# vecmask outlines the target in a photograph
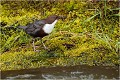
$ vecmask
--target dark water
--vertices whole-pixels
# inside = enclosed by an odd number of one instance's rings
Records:
[[[84,65],[84,66],[79,65],[77,66],[72,66],[60,67],[56,67],[46,68],[44,67],[35,69],[31,69],[17,70],[5,71],[1,71],[1,78],[4,79],[10,80],[17,79],[23,79],[27,80],[32,79],[39,79],[54,80],[58,79],[67,80],[92,80],[96,79],[103,80],[110,79],[115,80],[119,80],[120,76],[119,75],[119,67],[102,66],[88,66]]]

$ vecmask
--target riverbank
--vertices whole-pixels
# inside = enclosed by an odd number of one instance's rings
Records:
[[[116,1],[104,2],[106,1],[98,2],[89,2],[91,1],[86,2],[78,1],[52,2],[42,1],[38,2],[34,1],[22,1],[21,3],[18,1],[2,1],[1,6],[0,6],[2,11],[1,18],[1,22],[5,24],[6,22],[6,25],[1,25],[1,35],[0,33],[1,41],[1,53],[0,58],[1,70],[17,70],[21,69],[38,68],[44,66],[64,66],[77,65],[81,64],[82,65],[86,64],[87,65],[98,66],[102,65],[103,66],[115,66],[119,65],[119,40],[118,40],[120,36],[119,33],[119,11],[118,4],[120,4]],[[25,25],[32,22],[36,19],[42,19],[53,14],[60,15],[64,15],[68,17],[63,21],[61,19],[56,25],[53,31],[50,35],[43,38],[44,43],[48,47],[49,51],[43,49],[41,42],[37,39],[35,43],[37,45],[39,45],[38,49],[42,51],[38,52],[34,52],[32,46],[32,38],[22,31],[7,28],[11,25],[15,26],[16,28],[19,24],[21,25]],[[103,5],[103,7],[99,6]],[[19,21],[16,23],[14,22]]]

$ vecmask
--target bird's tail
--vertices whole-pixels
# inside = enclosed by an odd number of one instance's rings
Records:
[[[24,29],[24,30],[28,27],[26,26],[19,26],[16,28]]]

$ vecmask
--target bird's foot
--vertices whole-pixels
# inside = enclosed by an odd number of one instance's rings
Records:
[[[34,52],[40,52],[42,50],[34,50]]]
[[[50,50],[46,47],[44,47],[45,50]]]

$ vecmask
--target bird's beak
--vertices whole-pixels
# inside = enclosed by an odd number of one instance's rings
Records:
[[[58,19],[62,19],[63,20],[67,18],[66,16],[58,16]]]

